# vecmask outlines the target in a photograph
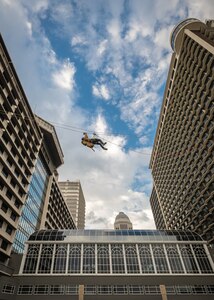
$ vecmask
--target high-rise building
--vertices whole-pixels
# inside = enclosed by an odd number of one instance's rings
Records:
[[[150,200],[157,228],[174,229],[185,229],[194,230],[210,243],[214,243],[214,120],[214,21],[207,21],[206,24],[196,19],[187,19],[177,25],[172,32],[171,36],[172,56],[158,125],[150,163],[154,184]]]
[[[41,228],[75,228],[74,222],[66,204],[62,196],[50,196],[52,192],[55,179],[56,170],[63,162],[63,154],[55,131],[52,125],[40,118],[34,115],[29,104],[3,40],[0,34],[0,262],[7,262],[12,250],[19,253],[23,252],[25,242],[34,231]],[[60,219],[60,215],[64,216],[59,222],[53,219]],[[49,200],[50,204],[46,205]],[[58,189],[58,194],[61,194]]]
[[[85,225],[85,200],[80,181],[79,180],[75,181],[71,181],[67,180],[68,181],[60,181],[59,184],[60,189],[73,217],[75,223],[77,228],[80,229],[84,229]]]
[[[114,225],[114,229],[117,230],[122,230],[124,229],[129,230],[133,229],[132,223],[131,222],[128,216],[123,212],[118,212],[120,213],[116,216]]]

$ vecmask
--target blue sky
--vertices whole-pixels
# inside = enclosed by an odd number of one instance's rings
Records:
[[[112,228],[115,216],[120,210],[128,214],[135,228],[155,228],[149,202],[152,185],[151,174],[148,168],[150,156],[162,101],[167,73],[172,52],[169,41],[171,30],[178,22],[188,17],[194,17],[203,20],[214,17],[214,5],[212,0],[60,0],[0,0],[0,29],[24,89],[34,112],[55,125],[64,154],[64,165],[58,169],[61,180],[73,180],[77,179],[81,181],[86,200],[86,228]],[[80,144],[83,131],[97,132],[100,137],[108,141],[108,151],[101,151],[98,147],[94,153]]]

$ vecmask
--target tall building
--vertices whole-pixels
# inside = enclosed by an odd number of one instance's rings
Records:
[[[168,229],[185,229],[194,230],[210,243],[214,243],[214,120],[214,21],[207,21],[206,24],[196,19],[187,19],[177,25],[172,32],[171,36],[172,56],[158,125],[150,164],[154,184],[150,200],[157,228]]]
[[[80,229],[84,229],[85,227],[85,200],[80,181],[72,181],[66,180],[68,181],[59,182],[60,189],[73,217],[75,223],[77,228]]]
[[[33,300],[39,299],[94,300],[116,299],[138,300],[182,300],[212,300],[214,295],[214,265],[208,249],[207,242],[203,241],[200,236],[194,233],[181,231],[153,230],[41,230],[32,234],[27,243],[19,271],[8,278],[0,279],[0,299],[17,300],[25,298]]]
[[[34,115],[29,104],[3,40],[0,34],[0,262],[7,263],[12,251],[20,253],[24,251],[24,243],[33,232],[41,228],[75,228],[74,222],[66,204],[58,188],[58,195],[55,193],[50,197],[56,183],[52,183],[56,180],[55,176],[57,168],[63,163],[63,154],[56,134],[53,126],[42,119]],[[60,221],[56,221],[60,215],[64,217]],[[50,220],[50,215],[54,216],[55,220]],[[66,208],[62,210],[62,205]],[[51,203],[47,206],[48,201]]]
[[[132,230],[133,228],[132,224],[129,218],[125,213],[121,212],[118,212],[120,213],[116,216],[114,225],[114,229],[117,230],[123,230],[125,229]]]

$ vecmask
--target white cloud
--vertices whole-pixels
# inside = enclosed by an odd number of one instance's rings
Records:
[[[71,42],[71,44],[72,46],[83,45],[87,43],[84,37],[76,35],[77,36],[72,37]]]
[[[100,43],[98,47],[97,52],[98,56],[104,55],[102,54],[106,51],[108,40],[106,39],[101,42]]]
[[[104,84],[100,84],[100,86],[97,82],[96,84],[92,86],[92,91],[93,95],[99,98],[103,98],[105,100],[109,100],[110,98],[110,93],[106,85]]]
[[[75,82],[74,79],[75,69],[74,64],[68,61],[64,61],[60,70],[54,72],[52,76],[55,83],[55,84],[64,89],[70,91],[72,91],[74,87]]]

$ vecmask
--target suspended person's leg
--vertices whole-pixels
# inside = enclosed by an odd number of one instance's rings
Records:
[[[102,149],[105,150],[109,150],[102,145],[102,144],[99,144]]]

